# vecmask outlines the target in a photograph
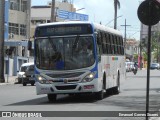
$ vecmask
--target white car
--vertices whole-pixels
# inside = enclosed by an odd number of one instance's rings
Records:
[[[136,64],[134,62],[130,62],[130,64],[131,72],[134,68],[134,64]]]
[[[151,69],[158,69],[156,70],[160,69],[160,64],[158,63],[151,63],[150,68]]]
[[[23,64],[22,64],[19,71],[16,72],[18,72],[17,77],[18,75],[18,83],[22,83],[22,80],[25,76],[26,78],[25,73],[25,72],[29,66],[34,65],[34,63],[25,63]]]
[[[125,62],[125,64],[126,72],[130,72],[131,70],[131,62]]]

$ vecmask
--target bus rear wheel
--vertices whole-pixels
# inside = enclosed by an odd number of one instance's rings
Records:
[[[47,95],[48,97],[49,102],[52,102],[56,101],[57,95],[55,94],[49,94]]]
[[[117,81],[117,86],[113,88],[115,90],[113,90],[115,94],[119,94],[120,92],[120,74],[118,72]]]

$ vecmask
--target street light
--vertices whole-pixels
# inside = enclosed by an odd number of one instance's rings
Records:
[[[105,26],[106,26],[111,23],[111,22],[115,20],[116,19],[112,19],[112,20],[108,22]],[[121,15],[116,18],[119,18],[123,16],[124,15]]]

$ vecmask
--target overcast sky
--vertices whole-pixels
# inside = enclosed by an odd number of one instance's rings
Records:
[[[76,12],[89,15],[89,19],[90,21],[100,23],[100,22],[105,25],[107,24],[108,26],[113,28],[114,24],[113,20],[114,18],[114,5],[113,1],[115,0],[67,0],[69,1],[73,1],[74,6],[78,9],[82,8],[86,8],[84,9]],[[125,18],[127,22],[127,25],[132,25],[127,27],[127,38],[134,38],[138,40],[139,40],[140,36],[140,22],[138,19],[137,14],[137,10],[141,0],[119,0],[121,4],[121,6],[119,10],[118,11],[118,16],[122,16],[117,19],[118,23],[117,26],[118,30],[120,30],[124,35],[124,27],[120,25],[124,25],[125,23]],[[47,5],[47,2],[52,0],[32,0],[32,5]]]

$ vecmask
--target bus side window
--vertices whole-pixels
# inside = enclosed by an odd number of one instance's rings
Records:
[[[109,45],[108,43],[109,47],[109,54],[112,54],[112,47],[111,42],[112,44],[111,40],[112,40],[110,33],[108,36],[109,36]]]
[[[111,42],[112,54],[115,54],[114,45],[114,37],[115,36],[111,35]]]
[[[101,36],[101,32],[98,32],[97,39],[97,54],[100,55],[102,54],[102,44],[101,39],[102,41]]]
[[[107,53],[106,46],[106,42],[105,33],[102,33],[102,44],[103,54],[106,54]]]
[[[118,54],[116,52],[116,36],[113,35],[113,42],[114,50],[114,54]]]
[[[115,53],[118,54],[118,40],[117,42],[118,39],[116,35],[115,38]]]
[[[121,37],[117,36],[117,48],[119,56],[121,53],[120,50],[121,52],[120,43],[120,38]]]
[[[121,53],[119,54],[124,55],[124,49],[123,42],[123,38],[121,37],[119,38],[121,49]]]
[[[105,36],[106,42],[106,46],[107,54],[109,54],[109,36],[106,32]]]
[[[121,36],[120,39],[121,46],[124,46],[123,42],[123,38]]]

